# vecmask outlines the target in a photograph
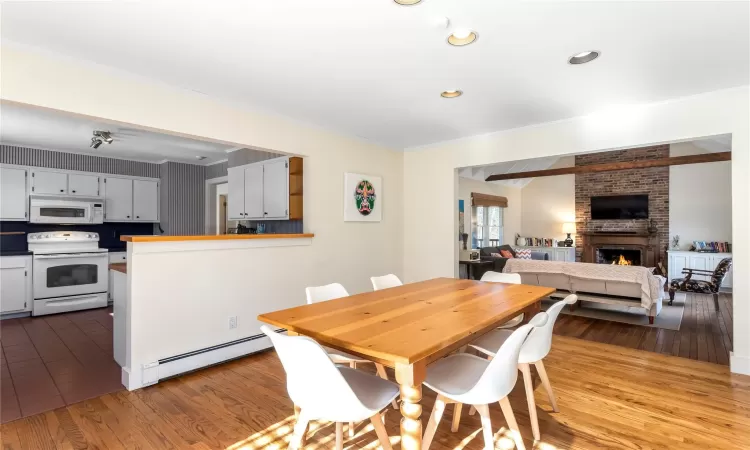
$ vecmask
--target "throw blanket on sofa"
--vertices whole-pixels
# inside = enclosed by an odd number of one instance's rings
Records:
[[[625,266],[571,262],[525,260],[512,258],[508,260],[502,272],[509,273],[538,273],[561,274],[576,278],[603,281],[616,281],[641,284],[641,306],[649,310],[654,302],[661,301],[664,282],[662,277],[653,274],[650,269],[639,266]]]

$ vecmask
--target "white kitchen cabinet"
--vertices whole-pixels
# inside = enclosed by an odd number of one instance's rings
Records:
[[[113,177],[105,177],[105,213],[104,220],[109,222],[124,221],[132,221],[133,213],[133,179]]]
[[[151,222],[158,221],[159,217],[159,183],[155,181],[145,180],[133,180],[133,219],[136,221],[144,221]]]
[[[704,253],[688,251],[670,251],[668,253],[668,270],[670,279],[684,278],[685,275],[681,273],[685,268],[713,271],[722,259],[732,257],[732,253]],[[733,283],[733,268],[726,275],[722,284],[722,288],[731,288]],[[696,280],[702,280],[706,281],[710,280],[710,276],[696,276]]]
[[[263,220],[264,218],[264,165],[260,163],[247,165],[244,171],[244,210],[246,219]]]
[[[288,160],[284,158],[269,161],[263,165],[263,216],[267,219],[284,219],[288,218],[289,196]]]
[[[290,189],[289,158],[283,157],[228,169],[228,215],[230,220],[282,220],[289,219]],[[300,209],[297,215],[301,218],[301,171],[295,180],[300,185],[299,192],[294,192],[299,198]]]
[[[68,174],[68,193],[73,196],[98,197],[100,194],[100,178],[98,175]]]
[[[59,195],[68,193],[68,174],[64,172],[57,172],[36,170],[32,170],[31,174],[32,178],[32,194],[39,195]]]
[[[109,264],[120,263],[127,263],[127,252],[122,252],[109,252],[108,255],[109,260]],[[114,301],[114,293],[115,289],[114,274],[119,272],[112,270],[108,270],[109,274],[108,279],[109,279],[108,288],[108,300],[110,303]]]
[[[12,313],[30,311],[33,299],[32,296],[32,256],[7,256],[5,257],[0,257],[0,313]]]
[[[236,167],[228,168],[228,197],[227,214],[229,220],[245,220],[245,167],[243,166]]]
[[[26,190],[27,184],[27,170],[19,168],[8,168],[4,167],[0,169],[0,220],[28,220],[28,198]]]

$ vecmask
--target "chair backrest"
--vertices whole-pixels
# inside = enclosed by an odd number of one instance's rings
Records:
[[[514,284],[521,284],[522,282],[520,274],[516,273],[503,273],[491,271],[488,271],[483,274],[480,281],[491,282],[496,282]]]
[[[356,396],[349,385],[321,346],[311,338],[300,336],[289,336],[277,333],[266,326],[262,326],[260,330],[270,338],[283,366],[287,376],[287,390],[292,401],[314,419],[320,419],[334,421],[348,421],[352,415],[352,411],[356,414],[365,408]]]
[[[349,296],[349,295],[345,288],[340,283],[333,283],[327,285],[315,287],[308,287],[305,289],[306,293],[307,303],[310,304]]]
[[[399,286],[404,285],[401,281],[396,275],[392,274],[382,276],[378,277],[371,277],[372,286],[375,291]]]
[[[559,314],[564,306],[574,304],[578,299],[577,295],[571,294],[564,299],[555,303],[547,309],[548,320],[544,325],[532,330],[522,347],[519,359],[519,363],[530,363],[538,361],[546,357],[551,348],[552,338],[554,325]]]
[[[517,328],[503,343],[486,369],[472,389],[462,396],[465,403],[476,404],[487,404],[495,402],[508,395],[516,384],[518,369],[519,356],[523,343],[532,330],[544,325],[547,320],[546,312],[540,312],[532,318],[530,322]]]
[[[719,263],[713,273],[712,277],[712,290],[717,293],[720,287],[727,273],[731,269],[732,263],[732,258],[723,258]]]

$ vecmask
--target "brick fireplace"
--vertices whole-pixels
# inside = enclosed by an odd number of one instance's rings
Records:
[[[641,251],[640,265],[655,267],[660,261],[666,266],[666,244],[669,240],[669,167],[623,170],[608,172],[575,174],[576,244],[576,257],[578,261],[589,262],[600,262],[600,256],[596,252],[597,247],[610,247]],[[596,220],[591,220],[590,211],[591,196],[621,195],[644,194],[649,196],[649,220]],[[669,144],[631,149],[579,155],[575,157],[575,166],[619,162],[625,162],[669,158]],[[653,219],[657,229],[656,233],[649,233],[648,228],[650,219]]]

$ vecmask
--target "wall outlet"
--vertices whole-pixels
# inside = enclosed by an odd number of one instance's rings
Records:
[[[231,316],[229,319],[229,329],[233,329],[237,328],[237,316]]]

